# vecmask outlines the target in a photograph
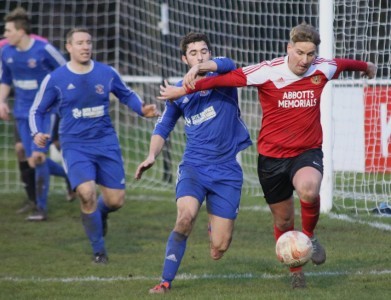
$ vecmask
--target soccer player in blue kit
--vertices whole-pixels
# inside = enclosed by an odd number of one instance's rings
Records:
[[[13,85],[15,92],[14,117],[15,117],[17,129],[23,145],[29,166],[35,169],[35,195],[37,207],[37,211],[26,218],[30,221],[42,221],[46,219],[47,215],[47,202],[49,187],[50,174],[66,177],[63,167],[50,159],[45,157],[49,147],[39,149],[33,144],[28,121],[29,111],[40,84],[43,79],[49,72],[66,63],[64,57],[50,44],[44,41],[36,39],[30,36],[31,30],[29,16],[22,7],[18,7],[4,17],[5,25],[4,35],[9,44],[4,46],[1,53],[0,106],[0,119],[9,120],[9,108],[7,103],[7,99]],[[45,127],[50,131],[51,121],[50,114],[45,121]],[[29,170],[24,171],[34,177],[34,173]]]
[[[155,104],[145,105],[136,93],[127,87],[116,70],[109,66],[92,60],[92,37],[86,28],[74,28],[67,33],[66,40],[66,48],[70,55],[70,60],[66,65],[55,70],[44,79],[30,111],[30,127],[36,144],[43,148],[50,137],[44,130],[42,123],[47,110],[54,106],[58,108],[60,119],[59,136],[64,162],[71,185],[76,191],[81,203],[81,211],[82,223],[93,250],[94,262],[98,264],[104,264],[108,262],[108,258],[104,238],[107,228],[107,219],[108,213],[118,210],[124,203],[125,197],[125,174],[119,141],[109,115],[110,93],[114,94],[120,101],[141,116],[148,117],[155,117],[159,115]],[[101,195],[97,198],[96,183],[100,186]]]
[[[165,110],[155,127],[151,140],[149,154],[145,161],[140,164],[135,174],[135,179],[140,179],[145,171],[152,167],[164,144],[179,118],[184,117],[187,141],[182,161],[179,167],[176,188],[177,219],[173,230],[168,238],[161,282],[148,292],[160,294],[168,292],[175,277],[186,249],[187,239],[191,232],[200,208],[205,199],[209,219],[210,253],[212,259],[217,260],[221,258],[231,243],[235,219],[238,213],[243,181],[243,175],[241,167],[237,161],[236,156],[239,151],[243,150],[252,144],[247,128],[241,119],[238,103],[237,89],[229,87],[203,91],[182,97],[173,102],[166,101]],[[189,66],[189,70],[185,77],[198,78],[213,76],[235,69],[235,65],[232,60],[224,57],[217,57],[212,59],[210,43],[206,35],[192,32],[183,37],[180,44],[183,62]],[[176,86],[182,86],[181,80]]]

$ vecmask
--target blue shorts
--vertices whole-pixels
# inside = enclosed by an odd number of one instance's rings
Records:
[[[121,151],[118,145],[100,146],[100,147],[95,144],[85,144],[81,145],[76,145],[73,147],[66,146],[62,147],[62,153],[64,160],[64,166],[73,190],[74,190],[82,183],[93,180],[98,184],[108,188],[117,189],[125,189],[125,175]]]
[[[39,147],[33,142],[33,138],[31,135],[28,119],[17,119],[16,121],[17,133],[23,145],[25,152],[27,158],[31,157],[33,151],[37,151],[47,153],[49,149],[51,143],[50,139],[44,148]],[[52,124],[54,120],[51,114],[46,114],[43,124],[45,129],[44,132],[51,134]]]
[[[176,186],[176,199],[186,196],[190,196],[194,197],[202,204],[205,199],[208,213],[217,216],[228,219],[236,219],[239,209],[243,179],[243,175],[241,167],[236,161],[219,165],[196,166],[181,164],[178,168],[178,176]]]

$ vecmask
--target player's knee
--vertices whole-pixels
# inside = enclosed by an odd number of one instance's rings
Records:
[[[315,182],[306,182],[301,185],[301,186],[297,188],[297,192],[300,198],[301,199],[307,202],[312,202],[316,200],[319,196],[319,185]]]
[[[82,212],[87,213],[91,213],[96,210],[97,206],[96,199],[96,195],[95,191],[89,191],[83,190],[81,193],[80,191],[77,193],[80,200],[80,203]]]
[[[227,250],[227,248],[225,249],[219,249],[212,247],[210,249],[210,255],[213,260],[218,260],[222,258],[224,254]]]
[[[185,215],[183,215],[178,217],[176,222],[174,230],[187,236],[189,235],[191,231],[193,226],[194,220],[191,216]]]
[[[227,238],[225,239],[220,241],[216,243],[215,241],[211,240],[210,247],[210,255],[212,259],[217,260],[221,258],[228,249],[232,240],[232,238]]]
[[[293,226],[294,222],[293,221],[293,216],[292,218],[282,219],[275,223],[275,225],[278,229],[279,230],[283,232],[290,230]]]
[[[319,197],[319,192],[316,190],[307,190],[307,191],[301,194],[300,198],[305,201],[311,203],[317,201]]]
[[[20,142],[17,142],[15,145],[15,151],[18,161],[22,161],[26,160],[25,153],[23,146],[24,145]]]

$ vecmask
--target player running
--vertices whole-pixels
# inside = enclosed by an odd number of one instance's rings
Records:
[[[151,139],[149,154],[145,161],[140,164],[135,175],[135,179],[140,179],[143,173],[153,165],[171,131],[182,116],[185,122],[186,146],[180,166],[179,164],[176,191],[177,219],[173,230],[170,234],[167,243],[161,282],[148,292],[153,293],[165,293],[169,291],[178,270],[186,249],[187,240],[192,230],[200,208],[205,199],[209,218],[210,252],[212,259],[219,260],[227,250],[231,242],[234,225],[238,212],[243,181],[242,169],[236,159],[237,153],[252,144],[247,128],[241,119],[238,104],[237,88],[228,88],[201,91],[178,99],[174,102],[167,101],[164,113],[157,123]],[[218,74],[225,73],[236,68],[232,60],[222,57],[212,58],[210,44],[206,35],[192,32],[183,37],[180,44],[183,62],[188,65],[190,69],[186,75],[194,78],[213,77]],[[182,81],[177,84],[182,90]]]
[[[161,86],[160,100],[176,99],[186,94],[218,87],[229,87],[255,86],[258,90],[259,99],[263,113],[262,124],[258,139],[258,176],[267,202],[273,215],[274,223],[274,236],[276,240],[285,232],[294,229],[294,210],[293,191],[295,190],[300,199],[302,231],[311,238],[314,249],[312,260],[315,265],[323,264],[326,259],[326,252],[314,235],[314,231],[319,219],[320,207],[320,199],[319,195],[323,171],[322,132],[320,120],[320,104],[323,88],[329,80],[337,79],[342,71],[360,71],[370,78],[375,77],[376,69],[374,63],[347,59],[335,59],[329,60],[321,58],[316,55],[320,39],[319,33],[310,25],[303,23],[293,28],[290,33],[290,40],[287,46],[287,56],[238,69],[221,76],[207,78],[194,82],[194,78],[188,77],[183,83],[185,87]],[[302,267],[291,268],[293,288],[305,288],[306,283]]]
[[[20,136],[28,163],[28,167],[24,164],[22,172],[22,176],[28,185],[35,176],[35,195],[37,211],[26,218],[30,221],[42,221],[47,219],[47,202],[50,178],[50,174],[66,177],[65,172],[61,165],[46,157],[48,147],[38,149],[33,143],[28,122],[29,111],[40,84],[43,79],[49,72],[66,63],[64,57],[50,44],[45,41],[30,36],[31,30],[31,26],[29,18],[26,12],[21,6],[14,10],[5,16],[5,26],[4,35],[7,40],[8,44],[3,47],[1,54],[0,107],[0,119],[8,120],[10,111],[7,103],[7,99],[13,85],[15,93],[14,114],[19,137]],[[50,130],[51,124],[51,119],[49,115],[45,122],[45,130]],[[30,186],[28,190],[31,200],[34,201],[33,195],[34,189]],[[33,170],[27,167],[35,168],[35,175]]]
[[[66,39],[66,48],[70,55],[70,61],[64,66],[54,71],[44,79],[30,112],[30,126],[36,145],[44,147],[49,136],[43,129],[42,122],[48,109],[54,106],[58,107],[60,119],[59,136],[64,162],[71,185],[76,192],[81,201],[81,212],[83,226],[92,246],[95,264],[104,264],[108,262],[108,258],[104,238],[107,228],[107,217],[110,212],[114,212],[123,206],[125,198],[125,175],[119,141],[109,116],[110,93],[112,93],[123,103],[140,115],[148,118],[158,116],[155,104],[144,105],[138,95],[124,84],[119,74],[114,68],[92,60],[92,38],[87,29],[75,28],[68,32]],[[100,186],[101,195],[97,197],[96,184]]]

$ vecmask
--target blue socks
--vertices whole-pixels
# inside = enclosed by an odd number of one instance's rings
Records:
[[[50,174],[49,167],[47,161],[45,161],[45,162],[35,167],[35,176],[36,198],[37,207],[45,212],[47,212],[47,201],[49,189],[50,178]]]
[[[104,202],[102,196],[100,195],[97,200],[97,209],[93,213],[89,214],[82,213],[82,222],[87,236],[90,241],[93,251],[94,255],[97,254],[107,254],[105,249],[104,236],[104,229],[103,223],[106,220],[108,213],[115,211],[116,209],[109,208]]]
[[[106,254],[104,239],[103,237],[102,220],[100,211],[97,208],[93,213],[89,214],[81,213],[82,221],[86,234],[90,241],[93,251],[94,255],[97,254]]]
[[[171,284],[175,277],[178,270],[186,249],[187,240],[187,236],[174,231],[172,231],[167,241],[165,259],[163,268],[162,277],[163,281],[167,281]]]
[[[50,175],[60,176],[66,178],[66,174],[64,168],[59,164],[55,162],[51,158],[46,157],[45,163],[40,164],[35,167],[35,186],[37,207],[47,213],[47,201],[50,183]]]

